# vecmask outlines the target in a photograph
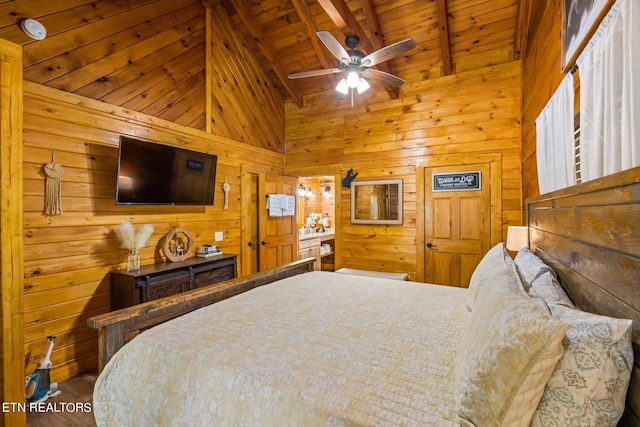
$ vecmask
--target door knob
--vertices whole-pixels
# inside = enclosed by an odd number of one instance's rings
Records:
[[[263,240],[259,242],[258,241],[258,245],[266,245],[267,243],[267,242]]]
[[[248,242],[248,246],[251,247],[255,246],[254,245],[254,243],[252,242]],[[258,244],[259,246],[259,243]]]
[[[427,249],[428,248],[431,248],[435,246],[431,245],[433,244],[429,242],[429,243],[426,244]]]

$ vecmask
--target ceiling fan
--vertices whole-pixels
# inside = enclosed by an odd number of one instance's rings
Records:
[[[401,87],[406,81],[386,72],[371,68],[376,65],[399,55],[415,47],[416,43],[413,39],[409,38],[382,48],[367,55],[356,49],[361,39],[356,35],[348,35],[345,40],[348,51],[327,31],[320,31],[316,33],[328,49],[338,60],[338,68],[316,70],[299,72],[287,75],[291,79],[318,76],[340,73],[345,73],[346,77],[341,80],[336,87],[337,91],[346,95],[350,89],[355,89],[359,94],[371,87],[365,78],[370,79],[392,87]]]

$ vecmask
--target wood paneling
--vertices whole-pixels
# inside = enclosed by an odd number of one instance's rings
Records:
[[[263,64],[253,57],[225,9],[218,4],[210,14],[200,0],[152,0],[108,1],[68,0],[54,2],[46,7],[35,7],[32,1],[11,0],[0,3],[0,37],[22,45],[24,49],[24,76],[26,80],[118,106],[259,147],[282,152],[284,144],[284,97],[272,82]],[[47,37],[41,41],[32,40],[21,31],[19,23],[26,18],[39,19],[47,29]],[[210,42],[206,43],[208,33]]]
[[[557,1],[538,2],[532,1],[530,34],[524,59],[523,86],[522,138],[523,150],[522,156],[523,162],[523,199],[539,195],[536,154],[536,137],[535,120],[556,90],[563,78],[561,58],[561,2]]]
[[[254,141],[255,145],[283,153],[284,131],[284,99],[273,87],[262,67],[245,46],[244,41],[234,29],[232,23],[223,7],[216,4],[212,9],[212,36],[213,40],[211,48],[212,74],[212,116],[213,128],[224,126],[229,129],[227,134],[240,141],[250,143]],[[245,118],[251,118],[250,124]]]
[[[24,306],[26,370],[31,372],[45,349],[46,335],[55,335],[57,339],[53,354],[52,380],[59,381],[97,368],[97,335],[86,326],[86,318],[110,311],[109,270],[125,267],[127,250],[122,250],[112,229],[122,222],[131,221],[137,226],[148,223],[155,227],[154,233],[141,251],[142,265],[162,260],[162,237],[174,227],[184,228],[192,234],[195,246],[214,242],[214,231],[222,231],[225,239],[219,243],[225,253],[240,253],[240,189],[241,165],[247,164],[279,173],[283,172],[284,158],[282,154],[100,102],[91,100],[25,81],[24,124]],[[218,178],[214,206],[200,207],[171,207],[115,206],[117,143],[120,133],[218,155]],[[51,160],[52,150],[65,171],[62,180],[62,201],[64,214],[59,216],[44,216],[44,177],[41,166]],[[231,187],[228,210],[222,210],[222,177],[226,177]]]
[[[315,1],[308,2],[301,19],[292,2],[281,0],[260,0],[251,2],[243,13],[251,15],[257,26],[262,29],[260,41],[265,40],[274,48],[278,62],[284,65],[290,73],[325,68],[329,68],[322,54],[318,53],[308,27],[313,24],[314,30],[330,31],[341,43],[349,33],[357,33],[362,39],[360,50],[369,54],[371,49],[365,38],[371,40],[374,47],[381,41],[385,46],[411,36],[416,42],[418,47],[382,65],[411,84],[446,75],[445,68],[452,68],[455,73],[512,61],[514,57],[514,46],[519,0],[446,0],[447,17],[450,51],[450,66],[444,66],[441,47],[440,30],[435,1],[405,0],[374,0],[367,2],[356,1],[334,2],[332,11],[330,2],[322,2],[324,8]],[[233,6],[234,0],[222,0],[252,53],[261,61],[270,62],[261,49]],[[305,97],[320,91],[332,91],[337,82],[333,76],[298,79],[296,83]],[[374,84],[375,89],[384,92],[386,88]],[[281,93],[286,94],[286,89],[280,84]],[[343,14],[348,14],[349,25]]]
[[[416,165],[425,165],[425,159],[433,157],[491,153],[501,156],[502,169],[500,173],[502,217],[497,220],[503,227],[497,232],[506,236],[506,226],[522,223],[520,140],[521,62],[514,62],[403,86],[399,100],[389,101],[378,93],[366,93],[355,98],[353,108],[349,100],[336,98],[334,94],[317,94],[307,97],[302,109],[288,102],[286,116],[287,164],[295,165],[295,169],[330,167],[340,167],[343,176],[350,167],[359,173],[357,179],[400,178],[404,180],[404,221],[402,226],[367,226],[350,224],[350,193],[348,189],[337,189],[336,197],[341,199],[340,224],[335,237],[340,242],[342,265],[335,266],[376,270],[408,272],[415,280],[417,259],[417,222],[422,220],[416,216]]]
[[[593,313],[633,321],[631,338],[633,346],[634,360],[626,401],[626,408],[618,426],[640,426],[640,384],[640,293],[638,289],[640,273],[640,226],[637,220],[640,209],[640,167],[631,169],[536,197],[527,201],[527,215],[529,219],[529,240],[531,249],[556,271],[560,282],[572,300],[580,309]]]
[[[23,122],[22,111],[22,51],[20,46],[0,39],[0,128],[0,196],[2,200],[0,204],[0,291],[2,299],[2,308],[0,314],[1,330],[2,384],[0,390],[2,402],[20,403],[24,401],[24,368],[23,357],[24,299],[22,289],[23,249],[22,230],[23,216],[22,197],[24,153],[22,147]],[[18,411],[3,411],[0,423],[8,426],[25,424],[25,413]]]

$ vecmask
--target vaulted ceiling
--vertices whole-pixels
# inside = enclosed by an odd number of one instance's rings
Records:
[[[233,70],[244,76],[266,75],[266,81],[285,99],[291,99],[300,106],[305,95],[334,89],[342,74],[290,79],[289,74],[337,67],[338,62],[317,36],[317,31],[328,31],[344,46],[345,37],[354,34],[360,37],[359,50],[366,54],[408,38],[415,40],[416,47],[375,66],[378,70],[395,75],[410,84],[519,59],[525,48],[528,22],[540,2],[529,0],[63,0],[47,2],[36,0],[0,0],[0,37],[24,46],[24,76],[27,80],[197,127],[204,127],[205,115],[189,106],[205,86],[205,44],[207,29],[203,4],[215,11],[211,23],[216,39],[228,37],[228,48],[234,50],[234,55],[250,54],[262,69]],[[32,40],[20,30],[20,23],[28,18],[40,19],[47,28],[47,39],[40,41]],[[374,81],[373,88],[388,93],[390,100],[398,97],[399,89]],[[227,15],[221,19],[220,10]]]
[[[317,36],[316,31],[329,31],[343,44],[346,36],[356,33],[361,39],[358,49],[366,54],[404,39],[411,38],[417,43],[417,47],[398,57],[377,65],[378,69],[395,75],[409,82],[417,82],[485,66],[519,59],[524,49],[531,0],[206,0],[211,4],[222,2],[252,51],[268,67],[272,82],[283,94],[300,105],[304,95],[334,88],[341,77],[337,74],[293,80],[287,77],[290,73],[337,67],[337,62]],[[398,88],[383,86],[391,98],[398,98]]]

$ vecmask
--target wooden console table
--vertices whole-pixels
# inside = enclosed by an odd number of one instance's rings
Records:
[[[237,255],[226,255],[222,254],[204,258],[190,258],[186,260],[177,262],[168,262],[142,266],[139,271],[115,270],[110,272],[111,286],[111,309],[115,310],[173,295],[237,277]]]

